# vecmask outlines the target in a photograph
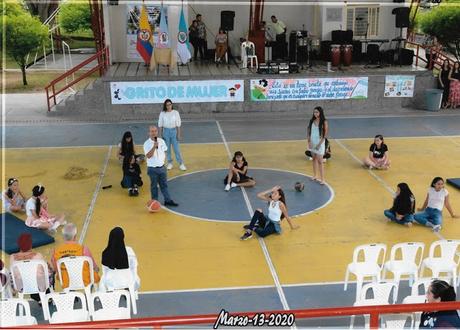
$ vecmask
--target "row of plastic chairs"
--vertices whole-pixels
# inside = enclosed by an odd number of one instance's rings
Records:
[[[387,277],[387,272],[393,273],[393,281],[396,286],[396,296],[398,295],[399,283],[403,276],[409,276],[409,285],[424,275],[425,269],[430,269],[433,278],[438,278],[441,273],[446,273],[453,286],[457,287],[457,269],[460,259],[457,253],[460,246],[460,240],[439,240],[432,243],[430,247],[428,257],[423,259],[425,244],[421,242],[409,242],[396,244],[392,247],[389,260],[385,262],[387,246],[381,243],[370,244],[357,246],[354,250],[352,263],[348,264],[345,277],[344,290],[347,290],[350,274],[355,275],[357,283],[356,290],[356,299],[360,298],[360,292],[364,281],[366,277],[371,277],[374,282],[379,282]],[[435,251],[439,251],[437,255]]]
[[[78,322],[107,320],[124,319],[129,319],[131,315],[130,293],[125,290],[115,290],[117,291],[92,293],[87,301],[87,295],[80,292],[71,292],[51,293],[44,295],[42,302],[42,306],[44,318],[52,324],[61,323]],[[9,298],[0,301],[0,327],[15,326],[25,326],[38,324],[36,318],[31,313],[29,302],[27,300],[19,298]],[[49,309],[50,304],[54,307],[52,313]]]

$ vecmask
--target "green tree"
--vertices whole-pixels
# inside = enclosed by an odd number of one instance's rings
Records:
[[[91,14],[90,9],[89,2],[73,1],[69,1],[61,6],[59,17],[60,23],[63,28],[68,32],[72,33],[80,30],[84,30],[91,29]]]
[[[454,4],[455,2],[446,3],[423,14],[420,18],[420,27],[424,33],[434,36],[446,47],[448,51],[455,55],[458,61],[460,58],[460,5]]]
[[[3,37],[2,40],[2,47],[5,46],[7,54],[13,58],[20,67],[22,72],[23,84],[27,86],[26,71],[26,59],[28,54],[44,44],[47,40],[47,28],[43,26],[39,19],[31,16],[29,13],[24,12],[22,13],[16,13],[5,16],[5,25],[1,27],[5,29],[5,45],[3,45]]]

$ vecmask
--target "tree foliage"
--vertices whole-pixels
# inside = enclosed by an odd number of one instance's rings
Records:
[[[434,36],[446,47],[448,51],[455,55],[458,60],[460,60],[460,5],[454,5],[446,4],[433,9],[421,16],[419,21],[422,31],[427,34]]]
[[[63,28],[68,32],[72,33],[80,30],[84,30],[91,29],[91,16],[89,2],[77,1],[69,1],[61,6],[60,14],[60,23]]]

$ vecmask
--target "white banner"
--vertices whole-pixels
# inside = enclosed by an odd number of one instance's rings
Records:
[[[411,75],[412,76],[392,75],[387,75],[385,78],[385,84],[384,97],[413,97],[415,85],[415,76]]]
[[[214,102],[240,102],[244,101],[244,80],[199,80],[195,81],[143,81],[121,82],[110,82],[111,92],[111,100],[112,104],[147,104],[162,103],[168,98],[177,103]]]

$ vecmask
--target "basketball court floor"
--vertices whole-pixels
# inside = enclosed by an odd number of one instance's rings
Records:
[[[98,262],[107,243],[109,230],[119,225],[125,230],[125,242],[137,253],[142,294],[138,303],[138,317],[218,313],[223,308],[232,312],[326,307],[351,305],[354,301],[355,289],[353,285],[344,293],[343,282],[346,268],[357,245],[377,242],[388,244],[387,256],[392,245],[399,242],[418,241],[426,243],[425,256],[431,243],[439,238],[460,238],[460,220],[451,218],[445,210],[442,230],[438,234],[416,224],[411,228],[386,222],[382,211],[391,206],[394,191],[399,182],[407,182],[416,196],[417,207],[421,207],[432,177],[460,177],[460,113],[454,111],[441,114],[423,113],[419,116],[360,118],[330,117],[330,135],[332,159],[325,164],[327,186],[311,182],[312,164],[305,156],[307,120],[292,119],[204,121],[184,121],[182,151],[187,168],[186,172],[179,171],[177,163],[168,173],[171,196],[180,206],[150,214],[145,206],[150,197],[146,164],[142,165],[144,184],[139,197],[130,197],[120,186],[122,171],[116,155],[116,146],[125,130],[132,131],[139,153],[147,136],[149,123],[91,124],[67,124],[40,126],[9,126],[5,128],[5,145],[6,177],[18,177],[23,191],[27,194],[36,183],[46,186],[51,213],[65,213],[67,220],[78,224],[80,241],[89,247]],[[250,218],[254,209],[267,207],[256,198],[256,193],[280,184],[286,192],[288,209],[299,229],[293,230],[284,222],[282,235],[273,235],[266,238],[241,241],[242,227]],[[223,180],[231,155],[238,150],[243,152],[249,164],[249,172],[257,182],[255,188],[224,190]],[[376,134],[383,134],[389,149],[392,165],[389,171],[368,171],[360,164]],[[460,191],[448,186],[454,211],[460,215]],[[294,192],[295,181],[305,182],[304,192]],[[410,291],[406,283],[400,288],[399,302]],[[48,258],[53,245],[36,249]],[[63,239],[56,234],[57,245]],[[100,189],[111,184],[110,189]],[[315,324],[304,321],[303,325]]]

